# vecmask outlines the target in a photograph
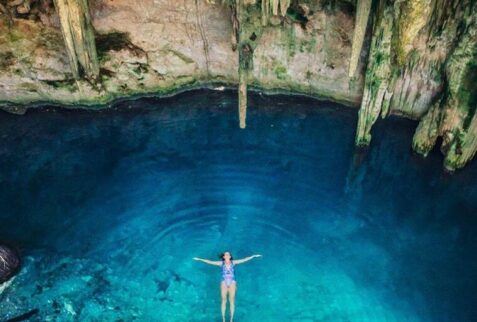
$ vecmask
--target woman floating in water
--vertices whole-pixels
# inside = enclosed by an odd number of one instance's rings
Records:
[[[261,257],[263,255],[254,255],[238,260],[234,260],[230,252],[225,252],[220,255],[221,261],[213,261],[205,259],[194,257],[193,259],[197,261],[201,261],[208,264],[217,266],[221,266],[222,270],[221,289],[221,310],[222,314],[223,322],[225,322],[225,317],[227,297],[227,293],[229,294],[230,312],[230,321],[232,322],[234,314],[235,308],[235,304],[236,282],[234,274],[234,266],[240,264],[244,263],[252,259],[257,257]]]

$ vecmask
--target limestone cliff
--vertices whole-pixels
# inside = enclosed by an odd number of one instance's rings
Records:
[[[17,1],[16,6],[7,7],[11,1],[0,1],[10,14],[0,15],[0,101],[20,104],[44,101],[68,104],[95,104],[107,102],[114,98],[143,93],[169,93],[185,87],[219,83],[229,85],[238,84],[239,57],[236,46],[237,36],[234,29],[231,8],[221,1],[195,0],[176,1],[166,0],[115,1],[89,0],[89,11],[95,34],[99,71],[98,82],[77,78],[74,65],[84,66],[74,55],[79,46],[65,45],[65,28],[52,0],[29,1],[29,11],[21,14],[17,12],[24,1]],[[267,26],[261,26],[260,3],[247,4],[245,10],[259,13],[257,24],[242,23],[243,33],[251,33],[241,42],[254,45],[253,63],[247,77],[249,84],[263,89],[292,91],[335,100],[351,105],[359,104],[363,79],[360,75],[351,81],[347,74],[347,62],[350,55],[354,16],[352,6],[346,3],[332,7],[325,1],[304,1],[289,8],[289,14],[273,14],[274,8],[269,8]],[[255,18],[245,13],[243,18],[247,20]],[[66,3],[73,0],[54,1]],[[79,49],[85,54],[89,50]]]

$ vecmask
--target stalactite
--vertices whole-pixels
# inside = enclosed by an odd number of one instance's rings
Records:
[[[429,110],[427,114],[421,119],[417,128],[414,135],[412,144],[413,150],[422,155],[427,156],[434,146],[436,142],[439,135],[439,128],[441,117],[441,106],[443,102],[440,98]]]
[[[372,0],[358,0],[357,3],[355,18],[355,25],[352,44],[352,49],[349,67],[349,77],[353,77],[356,71],[361,53],[365,35],[366,31],[371,8]]]
[[[61,27],[66,47],[73,76],[78,79],[83,77],[91,81],[95,81],[99,74],[99,67],[95,43],[93,28],[91,22],[87,0],[54,0],[56,9],[60,18]]]
[[[291,0],[280,0],[280,14],[283,16],[285,16],[290,5]]]
[[[244,27],[243,23],[246,9],[245,6],[250,4],[246,2],[241,2],[247,0],[239,0],[235,7],[236,9],[236,16],[238,20],[238,45],[239,63],[238,68],[239,82],[238,101],[239,123],[240,128],[244,129],[246,126],[247,100],[247,94],[248,74],[252,64],[253,58],[253,50],[247,42],[247,38],[244,32]]]
[[[363,146],[368,145],[371,139],[371,128],[381,112],[383,106],[387,106],[392,95],[389,89],[391,80],[391,47],[393,20],[393,7],[387,4],[382,0],[380,5],[378,21],[374,30],[366,74],[364,91],[359,114],[356,137],[356,146]]]
[[[278,15],[285,16],[287,12],[287,11],[291,4],[291,0],[262,0],[261,3],[262,19],[262,23],[263,25],[267,25],[268,21],[268,17],[271,15]]]
[[[278,10],[280,2],[280,0],[269,0],[273,15],[278,15]]]
[[[239,69],[239,91],[238,95],[239,107],[239,124],[240,128],[244,129],[246,126],[247,103],[247,71],[246,71]]]
[[[456,169],[461,168],[474,157],[477,151],[477,117],[475,113],[472,117],[471,123],[468,128],[461,132],[460,131],[457,139],[453,141],[447,153],[444,163],[445,168],[448,170],[453,171]]]
[[[262,18],[262,26],[266,26],[268,23],[270,8],[270,1],[268,0],[262,0],[261,4]]]
[[[246,128],[247,99],[247,89],[249,74],[253,67],[253,53],[264,27],[267,26],[270,15],[280,15],[285,16],[289,7],[291,4],[291,0],[261,0],[259,9],[257,5],[258,0],[223,0],[222,3],[228,5],[231,11],[231,19],[233,28],[232,45],[233,50],[238,49],[239,60],[238,73],[239,84],[238,99],[239,103],[238,105],[240,124],[240,128]],[[208,0],[209,4],[214,2]]]
[[[446,145],[449,147],[444,163],[445,167],[449,170],[453,170],[462,167],[474,156],[477,149],[477,122],[475,114],[477,107],[477,76],[477,12],[474,12],[472,20],[469,24],[467,29],[455,50],[448,61],[446,68],[446,72],[448,79],[448,99],[445,116],[446,115],[441,126],[444,137],[444,143],[451,142]]]
[[[419,117],[428,110],[442,86],[441,69],[445,56],[433,53],[433,45],[423,43],[423,39],[417,39],[420,33],[430,21],[431,2],[436,0],[426,0],[392,1],[380,0],[373,33],[365,78],[365,83],[356,139],[356,145],[368,145],[371,139],[370,131],[378,116],[386,117],[394,108],[413,117]],[[360,36],[357,32],[358,28],[365,30],[364,23],[360,28],[358,23],[360,12],[365,5],[358,0],[357,14],[358,16],[355,30],[349,74],[351,78],[359,61],[360,43],[355,38]]]
[[[464,27],[460,28],[448,27],[458,34],[455,35],[457,44],[449,56],[445,65],[446,87],[442,102],[434,105],[420,122],[413,139],[413,148],[419,153],[425,156],[434,146],[438,136],[442,136],[443,140],[441,150],[445,155],[444,167],[451,171],[464,166],[475,154],[477,150],[477,121],[475,112],[477,107],[477,6],[469,6],[465,17],[460,19],[456,24]]]
[[[253,67],[253,49],[250,44],[243,42],[239,44],[239,67],[238,71],[239,77],[239,91],[238,95],[239,107],[239,124],[242,129],[246,127],[247,100],[247,88],[249,72]]]

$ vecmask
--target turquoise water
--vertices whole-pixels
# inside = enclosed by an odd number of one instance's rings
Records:
[[[40,310],[31,321],[220,321],[219,268],[192,261],[193,256],[216,259],[218,253],[229,249],[236,259],[259,252],[263,257],[237,267],[236,321],[476,321],[477,313],[477,162],[452,176],[442,172],[442,156],[435,150],[426,160],[412,154],[410,148],[415,122],[396,118],[379,121],[374,130],[372,146],[368,153],[355,153],[353,145],[357,111],[326,102],[295,97],[251,95],[247,130],[238,129],[235,92],[193,91],[163,100],[148,98],[117,103],[114,108],[99,112],[57,110],[52,108],[28,112],[25,116],[0,114],[0,238],[17,244],[24,257],[24,268],[0,297],[0,321],[36,309]]]

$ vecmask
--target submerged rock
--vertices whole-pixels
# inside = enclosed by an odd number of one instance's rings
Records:
[[[19,255],[17,251],[10,247],[5,245],[0,245],[0,283],[3,283],[7,281],[17,274],[20,269],[21,263]]]

